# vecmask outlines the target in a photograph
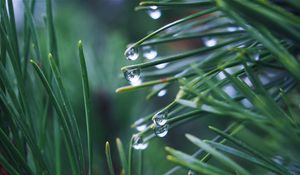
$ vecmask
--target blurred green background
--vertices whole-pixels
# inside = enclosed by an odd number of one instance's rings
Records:
[[[63,76],[64,84],[81,127],[81,135],[85,140],[83,98],[82,93],[77,48],[77,44],[78,40],[83,40],[91,89],[93,112],[92,124],[93,146],[93,174],[108,174],[104,151],[104,146],[106,141],[111,142],[113,158],[116,172],[120,172],[120,163],[115,144],[115,140],[118,136],[127,148],[131,135],[137,131],[130,126],[134,121],[162,107],[170,102],[175,96],[176,89],[169,88],[166,96],[162,97],[156,97],[150,100],[146,101],[147,89],[123,94],[116,94],[115,89],[121,86],[128,84],[123,77],[120,68],[125,65],[132,64],[132,62],[127,61],[123,55],[127,45],[139,39],[144,36],[149,32],[168,22],[173,20],[176,15],[171,13],[163,15],[160,19],[156,20],[151,19],[146,12],[135,12],[134,8],[138,3],[138,1],[122,0],[58,0],[53,1],[54,21],[58,42],[58,51],[60,58],[60,64]],[[184,150],[189,153],[196,151],[195,147],[179,140],[185,140],[184,134],[187,132],[207,137],[211,137],[207,131],[207,127],[208,123],[212,123],[214,119],[202,119],[177,127],[176,133],[171,131],[165,138],[156,138],[151,141],[150,145],[144,154],[144,174],[162,174],[174,166],[165,160],[164,146],[167,145]],[[42,47],[42,55],[47,56],[47,38],[44,18],[45,14],[45,2],[42,0],[37,0],[36,5],[34,18],[38,29]],[[18,28],[22,29],[23,4],[22,0],[15,0],[14,3],[16,14]],[[179,175],[187,172],[183,172],[178,171]]]

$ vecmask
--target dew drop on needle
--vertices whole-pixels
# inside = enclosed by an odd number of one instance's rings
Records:
[[[137,134],[135,134],[134,136],[133,134],[132,146],[134,149],[139,150],[143,150],[147,148],[148,147],[148,143],[145,143],[142,137]]]
[[[157,113],[153,116],[153,117],[152,119],[155,125],[160,126],[162,126],[166,124],[167,122],[167,118],[168,112],[166,111],[161,111]]]
[[[124,75],[125,79],[126,79],[132,84],[134,84],[138,82],[141,82],[140,77],[140,72],[141,72],[139,68],[135,68],[133,69],[129,69],[124,71]]]
[[[155,49],[151,46],[144,46],[143,48],[142,46],[143,56],[147,59],[151,60],[153,59],[157,56],[157,52],[156,49]]]
[[[168,124],[165,124],[161,126],[156,125],[156,127],[154,129],[155,135],[159,137],[165,137],[166,136],[168,132],[169,126]]]
[[[147,12],[149,16],[153,19],[155,19],[155,20],[160,18],[162,14],[160,10],[159,10],[157,6],[150,6],[150,8]]]
[[[139,52],[137,47],[131,47],[127,49],[125,53],[126,59],[132,61],[136,60],[139,56]]]

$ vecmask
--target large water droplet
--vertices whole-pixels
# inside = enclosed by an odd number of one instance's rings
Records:
[[[163,89],[159,91],[157,95],[159,97],[163,97],[165,94],[166,96],[167,90],[165,89]]]
[[[156,136],[161,137],[165,137],[166,136],[168,132],[169,126],[170,125],[166,124],[162,126],[159,126],[157,125],[154,130]]]
[[[136,60],[139,56],[139,52],[137,47],[132,47],[128,49],[127,48],[125,55],[127,59],[128,60],[132,61]]]
[[[144,46],[143,48],[142,46],[143,54],[143,55],[145,58],[150,60],[153,59],[157,56],[157,51],[151,46]]]
[[[149,143],[145,143],[142,137],[141,138],[138,134],[134,134],[136,135],[133,135],[133,141],[132,139],[133,143],[132,141],[132,147],[137,150],[143,150],[147,148],[148,144]]]
[[[168,63],[162,63],[154,66],[158,69],[162,69],[166,67]]]
[[[158,8],[157,6],[150,6],[150,8],[147,12],[149,16],[153,19],[159,19],[161,16],[161,12]]]
[[[203,38],[203,41],[206,47],[212,47],[216,45],[217,43],[217,39],[213,38]]]
[[[167,122],[167,116],[168,112],[166,111],[161,111],[159,112],[153,116],[152,121],[153,119],[154,124],[158,126],[162,126],[166,124]]]
[[[135,68],[133,69],[129,69],[125,71],[124,72],[124,76],[131,84],[135,84],[139,82],[141,82],[140,77],[140,70],[139,68]]]

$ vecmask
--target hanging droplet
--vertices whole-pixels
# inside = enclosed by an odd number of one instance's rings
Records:
[[[136,135],[133,135],[132,146],[134,149],[139,150],[143,150],[147,148],[148,144],[149,143],[145,143],[142,137],[141,138],[138,134],[134,134]]]
[[[217,39],[213,38],[203,38],[203,41],[206,47],[212,47],[216,45],[217,43]]]
[[[154,66],[158,69],[162,69],[166,67],[168,63],[162,63]]]
[[[157,6],[150,6],[150,8],[147,12],[149,16],[153,19],[159,19],[161,16],[161,12],[158,8]]]
[[[163,97],[165,94],[166,96],[167,90],[165,89],[163,89],[159,91],[157,95],[159,97]]]
[[[136,60],[139,56],[139,52],[137,47],[132,47],[128,49],[127,49],[125,53],[125,55],[127,59],[128,60],[132,61]]]
[[[169,126],[170,125],[166,124],[162,126],[159,126],[157,124],[154,130],[156,136],[161,137],[165,137],[166,136],[168,132]]]
[[[140,77],[140,70],[139,68],[135,68],[133,69],[129,69],[125,71],[124,72],[124,77],[132,84],[139,82],[141,82]]]
[[[145,58],[150,60],[153,59],[157,56],[157,51],[151,46],[144,46],[143,48],[142,46],[143,54],[143,55]]]
[[[141,124],[137,126],[136,125],[136,130],[141,132],[146,130],[147,126],[146,124]]]
[[[226,29],[230,32],[238,31],[237,30],[239,29],[236,27],[231,26]]]
[[[159,112],[153,116],[152,121],[153,119],[154,124],[158,126],[162,126],[166,124],[167,122],[167,116],[168,112],[166,111],[161,111]]]
[[[135,125],[137,130],[140,131],[144,131],[147,127],[148,126],[144,123],[144,119],[142,118],[138,119],[138,120],[134,122],[134,126]]]
[[[192,170],[189,170],[188,173],[188,175],[197,175],[197,173]]]
[[[253,55],[253,57],[255,61],[259,61],[260,59],[260,55],[261,54],[257,53]]]
[[[130,81],[130,83],[132,86],[136,86],[142,84],[142,80],[140,79],[139,79],[135,81]]]

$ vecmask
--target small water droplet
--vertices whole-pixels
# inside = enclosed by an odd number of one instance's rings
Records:
[[[154,85],[152,89],[155,90],[159,90],[163,88],[164,86],[164,84],[156,84],[158,85]]]
[[[124,77],[132,84],[136,84],[140,82],[141,82],[140,77],[140,70],[139,68],[135,68],[133,69],[129,69],[125,71],[124,72]]]
[[[166,96],[167,90],[165,89],[163,89],[159,91],[157,95],[159,97],[163,97],[165,94]]]
[[[149,16],[153,19],[159,19],[161,16],[161,12],[158,8],[157,6],[150,6],[150,8],[147,12]]]
[[[260,57],[260,55],[261,54],[257,53],[256,54],[255,53],[253,57],[255,61],[259,61]]]
[[[166,136],[168,132],[169,126],[168,124],[164,124],[163,126],[156,125],[155,129],[154,130],[156,136],[161,137],[165,137]]]
[[[147,126],[146,124],[141,124],[137,126],[136,125],[136,130],[141,132],[146,130]]]
[[[139,56],[139,52],[137,47],[132,47],[128,49],[127,48],[125,55],[127,59],[128,60],[132,61],[136,60]]]
[[[283,165],[284,163],[284,158],[282,156],[278,155],[277,155],[272,158],[274,162],[280,165]]]
[[[238,28],[236,27],[229,27],[226,29],[230,32],[233,32],[238,30]]]
[[[168,112],[166,111],[161,111],[157,113],[153,116],[153,117],[152,119],[155,125],[160,126],[162,126],[166,124],[167,122],[167,116]]]
[[[241,31],[246,30],[244,28],[240,27],[236,28]]]
[[[154,66],[158,69],[162,69],[166,67],[168,63],[162,63]]]
[[[188,173],[188,175],[199,175],[197,173],[192,170],[189,170]]]
[[[137,150],[143,150],[147,148],[148,147],[148,143],[145,143],[142,137],[141,137],[137,134],[136,134],[132,136],[134,137],[133,138],[132,147]]]
[[[217,43],[217,39],[213,38],[203,38],[203,41],[206,47],[212,47],[216,45]]]
[[[153,59],[157,56],[157,51],[151,46],[144,46],[143,48],[142,46],[143,54],[143,55],[145,58],[150,60]]]

